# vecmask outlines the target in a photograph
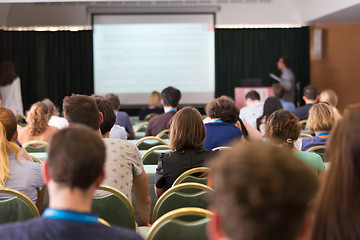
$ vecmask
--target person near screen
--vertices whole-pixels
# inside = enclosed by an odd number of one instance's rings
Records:
[[[146,116],[150,114],[162,114],[164,111],[162,107],[161,106],[161,100],[160,93],[156,91],[152,91],[149,95],[148,100],[148,107],[146,108],[142,108],[139,112],[139,120],[145,120]]]

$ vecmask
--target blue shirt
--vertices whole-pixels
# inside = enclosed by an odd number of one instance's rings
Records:
[[[122,111],[118,111],[114,110],[114,112],[116,116],[116,120],[115,124],[125,128],[126,132],[131,133],[133,131],[133,127],[131,123],[130,119],[127,113]]]
[[[241,130],[233,124],[228,123],[224,122],[214,122],[210,123],[206,123],[205,125],[206,129],[206,138],[204,144],[204,148],[208,149],[212,149],[218,147],[227,145],[233,141],[241,138],[243,134]]]
[[[322,145],[326,145],[327,139],[328,138],[322,138],[315,136],[316,137],[308,138],[303,138],[302,140],[302,144],[301,149],[302,151],[306,151],[311,148],[317,146]],[[317,150],[320,152],[324,152],[324,150]]]
[[[285,100],[280,100],[280,101],[282,105],[284,110],[288,110],[292,112],[294,112],[296,108],[294,103],[293,102],[283,101]]]

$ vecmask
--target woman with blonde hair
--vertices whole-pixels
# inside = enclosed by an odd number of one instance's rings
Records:
[[[29,125],[19,130],[19,135],[18,140],[22,145],[30,141],[35,140],[39,140],[49,142],[50,139],[55,132],[58,131],[58,128],[48,125],[49,117],[49,113],[47,105],[41,102],[35,102],[31,107],[27,115],[26,121]]]
[[[301,149],[303,152],[315,146],[326,145],[326,142],[330,134],[330,131],[335,127],[337,123],[341,118],[340,114],[333,107],[326,103],[320,102],[315,104],[310,108],[309,113],[309,117],[307,121],[306,127],[310,133],[314,133],[316,135],[311,138],[302,138]]]
[[[41,174],[41,164],[36,163],[26,160],[19,155],[20,151],[20,147],[14,143],[17,137],[17,125],[16,118],[13,112],[9,108],[0,107],[0,186],[20,191],[26,195],[34,202],[37,200],[38,192],[44,184]],[[3,199],[7,197],[1,194],[0,198]]]
[[[312,239],[317,240],[339,240],[360,239],[360,223],[359,219],[360,201],[360,158],[360,109],[355,109],[346,114],[333,131],[329,139],[327,147],[327,157],[331,165],[325,184],[319,196],[313,229]]]
[[[170,130],[170,136],[169,138],[172,151],[168,153],[162,154],[159,158],[155,178],[155,192],[158,197],[169,188],[171,187],[176,178],[186,171],[193,168],[203,166],[205,161],[213,156],[214,152],[203,148],[203,143],[206,137],[206,132],[204,124],[203,124],[201,115],[198,110],[192,107],[185,107],[177,112],[172,119]]]
[[[321,92],[319,96],[319,100],[320,102],[324,102],[330,104],[332,106],[336,107],[338,103],[338,97],[334,90],[328,89],[326,89],[322,91]]]
[[[161,104],[161,100],[160,93],[156,91],[152,91],[149,95],[148,100],[148,107],[146,108],[141,109],[139,113],[139,120],[144,120],[147,115],[153,113],[158,114],[162,114],[164,111]]]

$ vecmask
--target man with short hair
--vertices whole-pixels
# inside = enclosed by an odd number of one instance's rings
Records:
[[[68,127],[68,123],[66,119],[61,117],[57,116],[57,112],[54,104],[50,99],[46,98],[42,100],[43,103],[47,105],[49,112],[49,116],[50,118],[48,124],[49,126],[53,126],[59,128],[57,129],[61,129],[67,127]]]
[[[296,108],[294,103],[293,102],[289,102],[284,100],[285,89],[281,84],[277,83],[276,83],[272,85],[272,89],[275,97],[279,99],[283,107],[283,109],[288,110],[292,112],[294,112]]]
[[[256,119],[260,117],[263,113],[263,102],[260,102],[260,96],[258,92],[254,90],[250,90],[245,96],[245,102],[246,106],[241,109],[240,112],[240,118],[249,124],[254,127],[256,126]]]
[[[290,102],[294,102],[295,98],[295,76],[291,69],[290,70],[291,63],[290,59],[286,57],[282,56],[284,57],[280,57],[277,63],[278,70],[279,69],[282,73],[280,79],[281,79],[280,84],[285,88],[284,101]]]
[[[170,121],[178,109],[180,99],[181,99],[181,91],[173,87],[169,86],[162,91],[160,95],[161,97],[161,102],[162,104],[164,109],[164,113],[159,115],[155,116],[149,120],[148,126],[147,126],[145,135],[148,136],[155,136],[162,131],[169,128],[170,126]]]
[[[296,109],[294,112],[294,114],[298,117],[299,121],[304,120],[306,120],[309,116],[309,111],[313,104],[317,102],[319,97],[318,94],[317,90],[314,86],[310,85],[307,85],[303,90],[303,99],[305,103],[305,105]]]
[[[42,217],[32,219],[28,221],[4,225],[0,226],[0,235],[2,240],[19,239],[46,239],[61,240],[66,239],[70,240],[81,239],[116,239],[141,240],[142,238],[134,232],[129,230],[116,227],[109,227],[102,224],[96,215],[91,214],[92,201],[94,192],[104,179],[105,175],[104,167],[105,157],[105,146],[99,137],[90,129],[84,126],[73,126],[73,127],[62,129],[54,135],[50,142],[48,150],[48,158],[43,167],[43,176],[47,185],[49,193],[49,208],[44,211]]]
[[[105,167],[108,172],[103,184],[113,187],[126,195],[131,200],[131,192],[134,193],[138,216],[138,226],[149,225],[150,205],[150,201],[147,177],[142,162],[139,151],[135,145],[125,140],[102,138],[106,148],[106,160]],[[101,137],[100,124],[102,122],[103,116],[99,111],[97,106],[95,100],[88,96],[82,95],[73,95],[64,98],[63,104],[64,114],[70,125],[75,124],[83,124],[92,128],[99,138]]]
[[[308,239],[311,233],[310,203],[316,196],[319,186],[317,177],[308,166],[307,166],[292,153],[286,149],[266,143],[258,142],[251,143],[239,143],[232,149],[220,155],[211,162],[212,180],[214,191],[210,197],[210,208],[214,213],[208,226],[208,235],[210,239],[215,240],[225,239],[230,240],[247,240],[270,239],[293,240]]]
[[[128,138],[135,138],[135,132],[133,129],[133,127],[129,117],[127,113],[123,111],[120,111],[120,101],[118,95],[111,93],[105,95],[105,99],[109,101],[112,105],[116,118],[116,119],[115,125],[118,125],[125,128],[126,132]]]

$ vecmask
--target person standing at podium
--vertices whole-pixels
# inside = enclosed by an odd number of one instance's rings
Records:
[[[293,72],[290,68],[291,64],[291,62],[289,58],[282,56],[284,57],[280,57],[277,63],[277,65],[278,69],[282,72],[279,83],[285,88],[285,92],[283,100],[289,102],[294,102],[295,98],[295,76]]]

